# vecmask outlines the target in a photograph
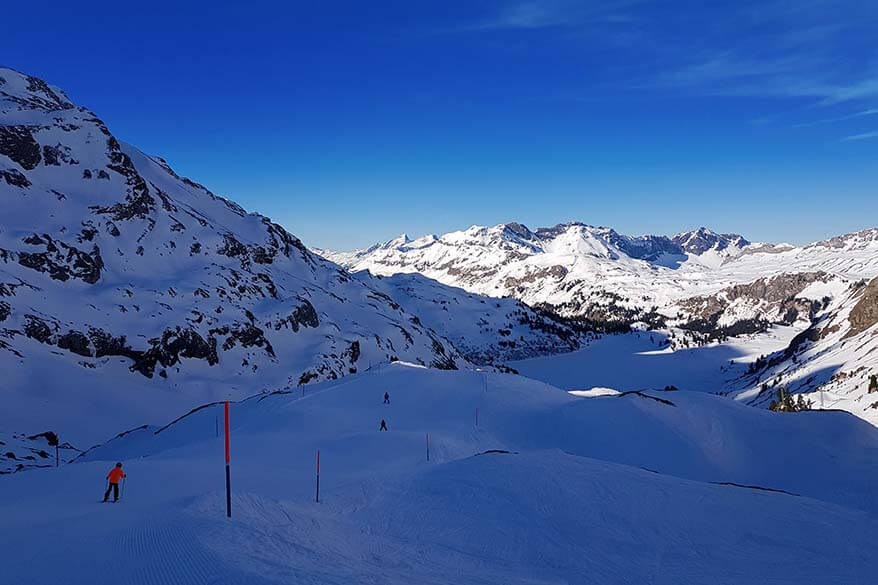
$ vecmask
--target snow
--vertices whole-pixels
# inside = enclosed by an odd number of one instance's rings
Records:
[[[660,389],[670,385],[693,391],[718,392],[726,389],[727,384],[743,372],[745,365],[762,355],[784,349],[800,329],[792,327],[774,327],[768,333],[742,338],[733,338],[725,343],[673,350],[658,345],[667,337],[661,332],[635,332],[630,334],[608,335],[589,342],[583,349],[565,354],[533,358],[508,363],[521,374],[566,389],[587,388],[601,386],[622,390]]]
[[[580,397],[590,397],[611,396],[620,394],[619,391],[611,388],[599,387],[595,387],[588,390],[572,390],[568,391],[569,394]]]
[[[155,429],[134,432],[90,452],[77,463],[8,476],[0,484],[4,578],[16,583],[291,583],[574,583],[586,578],[588,583],[852,583],[872,581],[878,565],[866,548],[878,526],[874,487],[878,472],[878,430],[844,413],[778,414],[742,406],[723,398],[687,392],[581,398],[521,376],[413,368],[395,364],[341,380],[313,385],[305,393],[264,395],[232,405],[232,520],[224,516],[222,439],[214,435],[219,406],[204,408],[153,435]],[[128,480],[120,504],[99,504],[103,476],[116,459],[124,460]],[[321,504],[314,503],[315,455],[321,449]],[[379,418],[387,419],[390,432],[377,433]],[[430,432],[430,463],[425,461],[425,434]],[[384,390],[391,394],[391,406],[381,404]],[[471,415],[479,407],[479,427]]]

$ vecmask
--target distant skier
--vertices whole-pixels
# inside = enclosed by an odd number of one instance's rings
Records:
[[[109,482],[107,489],[104,495],[103,502],[107,502],[111,491],[112,490],[114,494],[114,502],[119,501],[119,483],[120,479],[127,477],[122,468],[122,463],[118,462],[112,470],[108,473],[107,478]]]
[[[382,418],[380,425],[379,431],[387,431],[388,429],[386,423],[387,422],[383,419]]]
[[[384,397],[384,404],[390,404],[390,397],[388,392],[385,392]]]

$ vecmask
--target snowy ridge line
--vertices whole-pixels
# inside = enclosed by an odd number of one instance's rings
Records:
[[[798,497],[805,497],[800,494],[794,493],[786,490],[774,488],[755,485],[748,485],[726,481],[706,481],[705,483],[714,485],[734,487],[783,494]],[[638,468],[657,475],[668,475],[657,470],[641,466]],[[568,455],[577,456],[576,454],[565,451]]]
[[[716,485],[720,485],[741,488],[778,493],[798,497],[805,497],[800,494],[793,493],[785,490],[755,485],[747,485],[730,482],[708,482]]]
[[[615,395],[599,396],[594,398],[611,397],[615,397],[619,398],[632,395],[636,395],[642,397],[650,399],[669,406],[676,407],[676,404],[669,400],[653,396],[648,395],[643,391],[626,391]]]
[[[303,400],[318,394],[329,391],[349,383],[350,381],[338,380],[337,383],[316,391],[307,392],[302,396],[298,396],[299,392],[288,389],[259,392],[237,400],[224,400],[207,403],[195,407],[162,426],[144,424],[119,433],[106,442],[99,443],[83,451],[75,458],[68,462],[72,462],[90,455],[93,450],[103,447],[112,441],[123,438],[137,431],[150,430],[152,435],[156,436],[182,422],[189,417],[211,407],[223,405],[227,401],[230,405],[237,404],[243,404],[253,401],[258,404],[264,400],[276,396],[297,394],[296,400]]]

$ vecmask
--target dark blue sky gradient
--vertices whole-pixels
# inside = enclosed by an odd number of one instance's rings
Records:
[[[572,220],[612,226],[625,233],[673,233],[704,224],[716,230],[740,232],[752,239],[802,242],[878,224],[878,40],[878,3],[855,0],[766,0],[759,2],[682,2],[623,0],[580,2],[549,0],[528,2],[428,2],[210,3],[57,3],[5,6],[0,63],[46,79],[98,114],[119,138],[167,159],[175,169],[251,209],[271,216],[311,245],[348,249],[405,232],[414,235],[517,220],[534,227]]]

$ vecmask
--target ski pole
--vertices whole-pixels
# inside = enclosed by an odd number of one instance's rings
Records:
[[[229,430],[230,426],[229,421],[229,402],[225,400],[224,407],[224,418],[225,440],[225,465],[226,487],[227,518],[231,518],[231,503],[230,480],[230,445]]]
[[[317,478],[316,487],[316,496],[315,501],[319,504],[319,496],[320,474],[320,452],[318,448],[317,455],[317,469],[316,480]]]
[[[126,479],[124,478],[123,477],[122,481],[120,497],[119,499],[121,500],[124,495],[124,490],[126,483]]]

